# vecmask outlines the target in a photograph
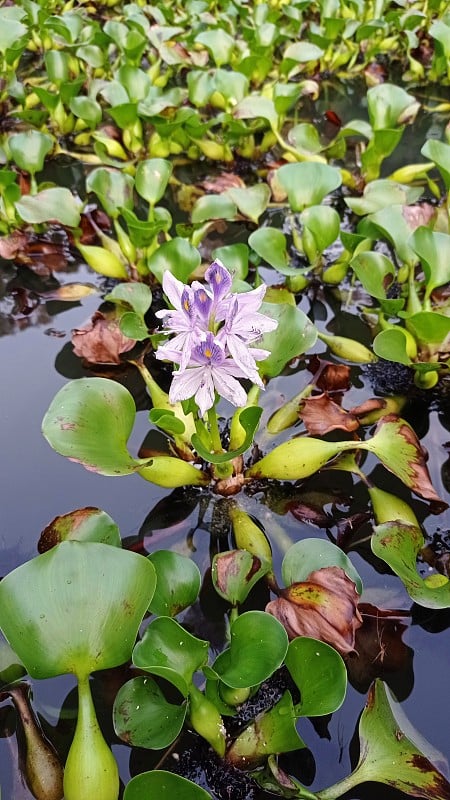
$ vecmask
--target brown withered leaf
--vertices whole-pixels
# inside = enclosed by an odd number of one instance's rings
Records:
[[[421,226],[427,226],[429,222],[436,213],[436,207],[427,202],[419,204],[411,205],[402,207],[402,215],[412,231]]]
[[[323,394],[307,398],[303,401],[303,405],[300,415],[310,435],[315,436],[323,435],[332,430],[339,429],[349,432],[355,431],[359,426],[359,422],[356,416],[350,412],[345,411],[324,392]]]
[[[284,202],[287,198],[287,194],[281,185],[279,180],[277,176],[277,168],[272,168],[274,169],[270,169],[267,175],[267,182],[271,190],[273,202],[278,203]],[[282,165],[278,164],[277,167]]]
[[[97,311],[93,316],[91,320],[84,328],[76,329],[72,332],[72,342],[75,355],[80,357],[92,364],[121,364],[120,354],[127,352],[135,346],[136,341],[127,337],[121,332],[118,319],[114,317],[110,318],[105,317],[102,313]]]
[[[355,642],[355,651],[347,657],[346,661],[350,682],[360,691],[367,691],[373,680],[378,677],[384,679],[391,673],[412,669],[413,650],[403,642],[402,637],[407,628],[410,621],[410,612],[387,610],[383,610],[369,603],[360,603],[358,607],[363,621],[362,626],[356,631]]]
[[[359,596],[354,583],[340,567],[325,567],[310,573],[306,581],[293,584],[282,591],[279,598],[268,603],[265,610],[273,615],[283,624],[290,639],[300,636],[308,636],[328,643],[342,654],[351,653],[355,647],[355,633],[362,623],[362,619],[358,609]]]
[[[350,373],[351,369],[348,365],[336,364],[320,358],[315,354],[308,360],[308,369],[314,376],[314,382],[317,388],[325,392],[342,392],[347,391],[350,387]]]
[[[222,193],[231,188],[245,188],[245,183],[238,174],[224,172],[215,176],[206,178],[198,184],[208,192],[217,193]]]
[[[15,231],[8,235],[0,238],[0,257],[9,260],[15,259],[19,253],[25,249],[28,241],[29,237],[25,232]]]

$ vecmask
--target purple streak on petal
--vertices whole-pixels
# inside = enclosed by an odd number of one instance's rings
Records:
[[[213,292],[214,300],[216,304],[228,294],[231,288],[232,282],[232,276],[224,266],[221,261],[215,260],[206,271],[205,278],[209,283]]]

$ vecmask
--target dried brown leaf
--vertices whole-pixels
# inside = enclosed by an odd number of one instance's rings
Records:
[[[315,436],[323,435],[332,430],[341,429],[350,432],[355,431],[359,426],[359,422],[356,416],[350,412],[344,410],[325,393],[321,395],[307,398],[304,400],[302,409],[300,415],[310,435]]]
[[[19,231],[15,231],[9,235],[0,238],[0,256],[6,260],[10,260],[15,259],[19,252],[25,250],[29,237],[24,233]]]
[[[92,364],[121,364],[120,354],[131,350],[137,342],[127,337],[120,330],[118,321],[115,317],[107,319],[101,312],[96,312],[89,323],[83,328],[73,330],[72,335],[72,342],[75,354]]]
[[[340,567],[325,567],[311,573],[305,582],[295,583],[283,590],[279,598],[268,603],[265,610],[273,615],[282,623],[291,639],[301,636],[308,636],[328,643],[342,654],[353,652],[355,645],[355,633],[362,623],[362,619],[358,609],[358,594],[354,583]]]

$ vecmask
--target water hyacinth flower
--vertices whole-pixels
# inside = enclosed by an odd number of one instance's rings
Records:
[[[195,281],[189,288],[167,271],[163,275],[163,289],[174,309],[157,312],[157,316],[163,320],[165,331],[175,336],[159,347],[155,357],[173,362],[179,368],[175,371],[169,394],[170,403],[194,397],[202,417],[214,405],[216,393],[236,406],[246,405],[246,393],[237,379],[244,378],[263,388],[263,383],[259,375],[256,362],[264,359],[269,355],[268,351],[254,346],[264,333],[274,330],[278,323],[258,311],[262,303],[266,289],[264,285],[245,293],[231,293],[232,276],[220,261],[216,259],[205,273],[207,286]]]

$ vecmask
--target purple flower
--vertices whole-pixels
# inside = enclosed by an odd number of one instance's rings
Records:
[[[231,358],[226,356],[223,348],[217,341],[212,332],[208,332],[205,339],[193,348],[190,361],[186,369],[174,372],[171,386],[169,392],[169,398],[171,403],[194,397],[202,417],[215,404],[215,392],[236,406],[244,406],[246,401],[246,392],[236,378],[243,378],[248,376]]]
[[[163,277],[163,289],[175,310],[163,310],[156,312],[156,316],[164,320],[164,326],[167,333],[176,333],[175,337],[165,344],[159,346],[156,354],[157,358],[180,363],[180,368],[184,369],[189,360],[192,348],[199,342],[202,331],[198,319],[198,314],[194,300],[194,294],[193,290],[174,277],[167,269]]]
[[[159,346],[156,354],[157,358],[171,361],[180,367],[175,371],[169,395],[171,402],[195,397],[202,416],[215,404],[215,392],[237,406],[246,404],[246,394],[236,378],[246,378],[263,388],[256,362],[264,359],[271,353],[255,346],[264,333],[274,330],[277,325],[276,321],[258,311],[262,303],[266,289],[264,285],[245,293],[231,293],[232,276],[220,261],[216,259],[205,272],[206,286],[194,280],[191,287],[184,285],[168,271],[164,273],[163,288],[174,310],[157,311],[157,316],[163,320],[166,333],[175,334],[171,340]]]

